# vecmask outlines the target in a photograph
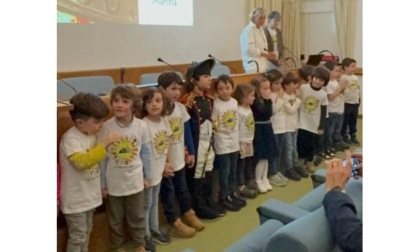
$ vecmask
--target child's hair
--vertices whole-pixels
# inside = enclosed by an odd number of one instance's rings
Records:
[[[160,86],[164,88],[165,89],[171,85],[171,84],[176,83],[180,85],[184,84],[180,76],[175,72],[164,72],[160,74],[157,81],[158,81],[158,86]]]
[[[270,86],[275,82],[279,80],[284,76],[282,74],[279,70],[275,69],[270,69],[272,70],[268,70],[265,74],[264,72],[264,77],[270,82]]]
[[[284,88],[290,84],[293,83],[298,83],[299,81],[299,80],[293,73],[289,72],[288,72],[283,79],[282,83],[281,84],[283,88]]]
[[[333,61],[328,61],[324,64],[324,68],[325,67],[331,71],[333,71],[336,66],[340,66],[340,63]]]
[[[243,101],[246,96],[253,91],[255,91],[255,87],[249,84],[245,83],[240,83],[242,84],[237,85],[235,89],[232,94],[232,97],[237,100],[237,101],[239,105],[243,104]]]
[[[262,99],[262,97],[259,89],[262,82],[269,81],[266,77],[262,75],[258,75],[251,81],[251,85],[254,86],[255,90],[255,96],[256,100],[258,100]]]
[[[232,86],[232,90],[234,87],[234,83],[232,79],[227,75],[223,74],[219,76],[218,76],[216,80],[215,79],[215,83],[214,87],[217,92],[217,89],[220,82],[224,82],[226,84],[230,84]]]
[[[87,93],[79,92],[70,99],[70,103],[73,105],[73,109],[69,112],[71,117],[74,123],[78,119],[86,120],[92,117],[96,119],[96,120],[100,120],[106,118],[109,113],[109,108],[107,104],[99,97],[91,93]]]
[[[328,83],[330,79],[330,73],[326,68],[322,66],[317,66],[315,70],[313,75],[313,79],[315,77],[320,79],[325,81],[323,86],[326,86]]]
[[[147,110],[147,103],[150,102],[156,93],[160,93],[162,98],[163,105],[162,107],[161,116],[163,116],[167,115],[168,111],[167,112],[169,105],[169,100],[168,100],[163,92],[157,89],[147,88],[149,89],[144,90],[142,94],[142,100],[143,106],[141,112],[139,116],[142,118],[146,117],[149,114]]]
[[[306,82],[309,82],[309,76],[313,76],[315,69],[315,67],[311,65],[303,65],[299,70],[299,74],[302,79]]]
[[[347,58],[349,57],[345,58],[344,58],[341,64],[343,69],[346,67],[350,66],[350,64],[355,63],[356,63],[356,60],[352,58]]]
[[[185,84],[186,91],[187,93],[193,91],[194,89],[194,81],[199,81],[200,78],[201,77],[195,74],[192,74],[194,70],[194,69],[191,65],[187,70],[186,74],[185,75]],[[190,79],[193,79],[193,81],[192,80]]]
[[[142,107],[141,93],[139,89],[133,84],[118,84],[112,89],[111,94],[111,101],[110,99],[111,105],[115,99],[119,96],[124,99],[127,99],[133,101],[133,112],[141,111]]]
[[[281,18],[281,14],[277,11],[271,11],[268,15],[268,20],[276,19],[280,19]]]

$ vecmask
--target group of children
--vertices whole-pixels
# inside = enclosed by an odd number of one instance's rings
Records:
[[[297,181],[315,171],[314,158],[317,149],[332,155],[343,148],[343,141],[357,143],[354,112],[360,101],[356,101],[358,91],[357,78],[353,78],[355,61],[346,59],[342,63],[344,72],[339,83],[339,74],[334,73],[339,66],[335,64],[310,69],[306,67],[301,69],[301,77],[309,83],[304,84],[292,73],[283,74],[275,69],[254,78],[250,84],[234,84],[230,76],[222,75],[215,80],[216,99],[209,95],[212,85],[211,70],[216,62],[212,59],[192,64],[185,75],[185,96],[180,96],[184,84],[180,76],[173,72],[163,72],[158,79],[158,88],[141,91],[132,84],[120,84],[113,89],[110,96],[110,105],[113,117],[104,122],[110,110],[101,98],[91,94],[77,93],[69,102],[74,106],[70,112],[74,125],[62,137],[59,150],[60,174],[60,207],[67,223],[69,235],[66,251],[88,251],[93,213],[105,197],[111,247],[117,251],[124,251],[125,229],[129,231],[136,251],[156,251],[155,241],[161,244],[170,244],[170,236],[188,238],[206,227],[199,219],[216,220],[228,211],[237,211],[246,206],[246,198],[254,198],[259,194],[272,190],[272,186],[285,186],[289,179]],[[159,230],[158,207],[159,198],[170,227],[167,234]],[[217,202],[213,197],[213,174],[218,171],[219,188]],[[345,127],[348,123],[350,130],[349,138]],[[324,140],[319,139],[319,135],[327,135]]]

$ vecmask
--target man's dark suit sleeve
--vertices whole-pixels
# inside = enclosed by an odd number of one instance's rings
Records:
[[[343,251],[362,251],[363,235],[363,231],[362,222],[356,214],[356,209],[352,200],[347,194],[334,190],[330,190],[324,197],[323,203],[330,227],[334,238]]]

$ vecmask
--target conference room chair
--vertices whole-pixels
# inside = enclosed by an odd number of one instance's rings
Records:
[[[77,91],[75,90],[71,87],[67,85],[61,80],[57,80],[57,99],[60,100],[69,100]]]
[[[221,63],[216,63],[211,72],[211,76],[213,77],[217,77],[222,74],[229,75],[231,74],[229,67],[225,65],[219,64]]]
[[[90,76],[86,77],[77,77],[60,79],[66,84],[74,88],[74,91],[81,92],[86,92],[101,96],[105,95],[109,95],[109,94],[115,85],[114,80],[109,76]]]
[[[144,74],[140,75],[140,79],[139,83],[140,87],[148,84],[157,84],[158,80],[158,76],[159,77],[161,73],[146,73],[148,74]],[[178,72],[175,72],[182,78],[180,79],[184,79],[182,73]],[[151,85],[153,86],[155,85]]]

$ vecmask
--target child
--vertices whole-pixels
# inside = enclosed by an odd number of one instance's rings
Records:
[[[352,145],[360,145],[360,142],[356,139],[357,124],[357,120],[360,101],[360,93],[357,76],[354,74],[356,66],[356,60],[349,58],[345,58],[342,62],[342,66],[344,73],[342,74],[340,82],[346,86],[344,93],[344,117],[343,124],[341,132],[342,137],[345,142]],[[351,136],[349,138],[348,132]],[[346,131],[348,127],[349,131]]]
[[[257,186],[260,193],[265,193],[272,188],[267,177],[269,160],[274,159],[278,153],[278,151],[275,143],[273,130],[270,119],[272,115],[272,101],[270,97],[271,92],[270,87],[270,82],[263,76],[259,75],[252,80],[251,83],[255,88],[256,98],[254,102],[251,106],[255,122],[255,134],[253,143],[254,151],[254,161],[256,162],[255,175]]]
[[[299,69],[300,81],[299,88],[301,84],[309,84],[309,83],[312,79],[313,73],[314,75],[315,67],[311,65],[304,65]]]
[[[121,140],[112,144],[108,149],[110,155],[105,162],[101,162],[101,184],[103,197],[107,198],[107,213],[109,224],[110,241],[112,249],[123,251],[124,235],[124,220],[127,219],[127,225],[135,246],[135,251],[145,251],[145,245],[144,241],[145,233],[145,194],[143,189],[148,186],[149,181],[151,178],[151,144],[149,138],[148,130],[145,122],[139,119],[134,117],[134,114],[141,109],[141,102],[140,91],[133,84],[120,84],[115,86],[111,92],[111,108],[115,116],[106,121],[100,133],[100,140],[110,132],[116,132],[121,135]]]
[[[252,165],[252,158],[254,153],[253,142],[255,127],[254,119],[252,111],[250,107],[253,103],[255,99],[255,88],[249,84],[238,84],[231,96],[236,99],[239,105],[238,108],[238,119],[239,141],[239,156],[237,166],[237,183],[239,191],[241,195],[250,198],[255,198],[257,195],[257,185],[251,183],[255,181],[255,171]],[[247,181],[247,185],[245,185],[245,178]]]
[[[326,134],[328,147],[332,148],[337,151],[342,151],[350,146],[343,142],[341,135],[341,130],[343,121],[344,105],[344,101],[343,92],[346,86],[338,84],[338,80],[340,73],[340,65],[335,62],[331,61],[325,63],[325,67],[330,70],[330,80],[326,88],[329,103],[328,108],[328,113],[329,117],[327,130]]]
[[[299,158],[300,158],[302,163],[306,164],[306,169],[311,173],[315,173],[315,166],[313,161],[314,155],[318,140],[318,136],[323,134],[328,102],[327,95],[323,89],[321,88],[327,84],[330,78],[329,71],[323,67],[317,67],[313,74],[311,82],[309,85],[301,85],[300,90],[302,105],[299,110],[299,125],[297,142]]]
[[[205,226],[196,216],[194,211],[191,206],[191,198],[186,181],[185,175],[186,171],[185,164],[186,166],[184,151],[186,145],[189,154],[187,164],[190,166],[194,165],[194,158],[195,150],[193,144],[189,121],[190,117],[185,108],[186,107],[177,101],[181,93],[182,81],[179,75],[174,72],[163,72],[158,79],[158,88],[165,94],[169,101],[168,120],[172,133],[169,149],[169,155],[174,172],[173,176],[162,177],[160,196],[166,218],[171,227],[167,233],[171,236],[185,238],[193,237],[196,231],[202,231]],[[177,205],[179,205],[181,214],[184,215],[186,225],[182,222],[177,211]],[[184,138],[186,143],[184,145]]]
[[[106,147],[113,142],[119,139],[115,134],[110,134],[98,142],[95,135],[101,128],[104,120],[107,116],[109,112],[108,106],[97,96],[87,93],[78,93],[71,98],[70,103],[74,105],[70,113],[74,126],[67,131],[61,138],[59,150],[59,160],[61,168],[61,183],[60,187],[61,199],[60,209],[64,214],[68,229],[69,237],[66,251],[88,251],[90,233],[92,229],[92,219],[95,208],[101,205],[102,201],[98,163],[107,156]]]
[[[215,159],[214,151],[212,146],[213,138],[212,121],[211,117],[212,113],[213,101],[207,94],[211,87],[212,80],[210,74],[211,70],[216,62],[212,59],[208,59],[198,63],[194,62],[188,69],[185,76],[186,86],[186,93],[181,100],[181,103],[185,104],[188,112],[191,118],[190,122],[194,145],[196,151],[195,164],[191,169],[187,169],[186,174],[187,181],[192,197],[193,209],[199,218],[210,220],[214,220],[226,213],[226,210],[221,208],[215,201],[212,196],[212,176],[214,157]]]
[[[145,217],[146,249],[154,251],[155,249],[155,245],[152,240],[152,238],[161,244],[170,244],[170,238],[159,230],[158,215],[158,204],[161,180],[162,180],[162,176],[173,176],[173,171],[171,163],[167,158],[168,154],[169,140],[172,134],[169,124],[166,118],[167,104],[166,97],[162,92],[155,89],[147,89],[142,94],[142,101],[143,107],[140,114],[144,122],[146,123],[150,140],[152,144],[151,166],[152,170],[152,175],[147,188],[145,188]]]
[[[284,102],[284,106],[286,113],[285,118],[286,128],[286,132],[283,155],[282,157],[284,165],[285,173],[284,175],[291,180],[300,181],[302,177],[306,178],[310,176],[308,173],[299,163],[297,148],[298,120],[298,109],[301,104],[301,100],[296,97],[295,93],[298,88],[299,84],[299,80],[294,74],[289,72],[285,76],[282,81],[282,85],[284,92],[283,98]]]
[[[219,166],[219,183],[220,187],[219,194],[219,204],[227,210],[232,211],[239,211],[242,207],[246,206],[246,201],[245,201],[236,195],[236,174],[237,162],[239,151],[239,144],[238,121],[237,115],[238,105],[237,101],[231,97],[234,86],[232,79],[226,75],[220,75],[215,82],[215,88],[218,95],[214,102],[212,117],[215,126],[214,141],[214,148]]]
[[[283,77],[280,71],[276,69],[273,69],[266,72],[265,77],[269,80],[270,84],[271,91],[270,98],[272,101],[273,107],[272,111],[271,123],[273,128],[274,136],[275,143],[278,150],[274,159],[270,160],[269,161],[268,177],[271,184],[275,186],[286,186],[288,179],[281,173],[285,173],[284,168],[280,163],[284,145],[286,129],[285,120],[285,115],[283,95],[283,91],[281,86],[282,78]]]

